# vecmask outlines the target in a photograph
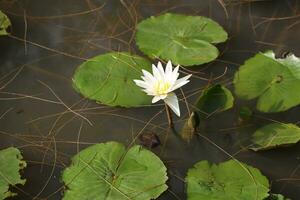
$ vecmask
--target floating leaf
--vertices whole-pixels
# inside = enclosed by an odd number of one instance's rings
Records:
[[[218,165],[214,164],[211,164],[207,161],[201,161],[195,164],[193,168],[189,169],[188,174],[186,178],[187,186],[187,190],[188,200],[234,200],[232,199],[241,200],[262,200],[269,196],[268,192],[269,190],[269,183],[266,177],[264,177],[258,169],[252,167],[234,160],[229,160]]]
[[[200,16],[188,16],[184,15],[167,13],[163,15],[155,17],[151,17],[141,22],[137,26],[137,30],[136,39],[139,49],[152,58],[160,58],[166,60],[171,60],[173,63],[188,66],[206,63],[211,61],[218,57],[219,51],[213,44],[221,43],[227,40],[227,34],[221,26],[211,19]]]
[[[147,60],[141,57],[122,52],[115,52],[113,53],[109,53],[92,58],[85,62],[77,69],[73,78],[74,87],[87,98],[95,100],[107,105],[113,106],[134,107],[151,104],[151,98],[148,96],[134,83],[133,79],[139,79],[142,75],[142,69],[150,71],[152,65]]]
[[[254,145],[251,149],[255,151],[275,148],[279,146],[284,146],[293,144],[297,143],[300,139],[300,128],[297,126],[293,124],[273,123],[272,123],[261,128],[256,131],[253,136],[253,141]]]
[[[246,61],[244,65],[240,67],[239,71],[235,74],[234,81],[236,95],[241,98],[249,100],[251,99],[258,98],[257,109],[263,112],[278,112],[287,110],[299,104],[300,102],[300,60],[293,55],[289,55],[284,59],[276,59],[274,54],[271,50],[265,53],[259,53],[252,58]]]
[[[279,194],[272,194],[267,198],[264,200],[290,200],[292,199],[285,198],[283,195]]]
[[[19,150],[15,148],[11,147],[0,151],[0,200],[4,199],[8,197],[15,196],[16,194],[9,191],[9,188],[14,186],[18,184],[24,184],[26,180],[22,179],[19,173],[19,171],[25,167],[26,167],[26,162],[22,160],[22,156]]]
[[[224,111],[229,109],[232,108],[234,101],[234,97],[233,97],[231,92],[225,87],[221,85],[215,85],[203,91],[201,95],[197,101],[195,105],[197,109],[198,109],[202,112],[200,113],[205,113],[208,115],[212,114],[212,113]]]
[[[73,157],[71,166],[66,169],[63,173],[63,180],[67,188],[64,195],[64,200],[79,200],[86,199],[101,200],[105,199],[116,200],[148,200],[157,198],[159,195],[167,189],[167,185],[165,183],[167,179],[166,168],[160,159],[156,155],[140,146],[134,146],[126,152],[126,148],[122,144],[115,142],[110,142],[106,143],[98,144],[89,147]]]
[[[7,28],[12,25],[11,24],[11,23],[8,17],[0,10],[0,36],[3,35],[8,35]]]

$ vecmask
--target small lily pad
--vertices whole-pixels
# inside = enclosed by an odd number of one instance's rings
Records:
[[[201,95],[197,101],[195,105],[197,109],[198,109],[202,112],[200,113],[205,113],[208,115],[212,114],[212,113],[224,111],[229,109],[233,107],[234,102],[234,98],[231,92],[227,88],[223,86],[218,84],[218,85],[213,86],[203,91]]]
[[[112,53],[109,53],[92,58],[85,62],[77,69],[73,78],[74,87],[84,96],[90,99],[95,100],[104,104],[112,106],[135,107],[151,104],[151,97],[147,95],[134,83],[133,79],[139,79],[142,75],[142,69],[149,71],[151,70],[151,63],[144,58],[124,52],[116,52]]]
[[[216,22],[208,18],[200,16],[190,16],[168,13],[163,15],[155,17],[151,17],[141,22],[137,25],[136,41],[140,50],[152,58],[160,58],[166,60],[170,60],[174,63],[179,65],[188,66],[206,63],[215,60],[219,54],[219,51],[213,44],[221,43],[227,40],[227,34],[221,26]]]
[[[253,147],[249,148],[255,151],[271,149],[275,148],[279,146],[286,146],[291,145],[297,143],[300,139],[300,128],[297,126],[293,124],[276,123],[272,123],[265,126],[257,130],[252,137],[253,145]]]
[[[263,112],[279,112],[287,110],[299,104],[300,102],[300,62],[299,58],[293,55],[289,55],[284,59],[277,59],[272,51],[266,51],[268,52],[258,54],[246,61],[244,65],[240,67],[239,71],[235,75],[234,79],[235,91],[238,97],[248,100],[258,98],[257,105],[257,109]]]
[[[73,157],[71,166],[64,170],[62,178],[67,188],[64,194],[63,200],[79,200],[86,199],[101,200],[105,199],[114,200],[148,200],[156,198],[167,189],[167,185],[165,183],[167,180],[166,168],[160,159],[153,153],[137,145],[132,147],[126,152],[125,146],[116,142],[109,142],[91,146],[83,150]]]
[[[259,170],[250,166],[239,162],[235,160],[229,160],[218,165],[214,164],[211,164],[207,161],[201,161],[195,164],[193,168],[189,169],[188,174],[186,178],[187,186],[187,190],[188,200],[234,200],[232,199],[241,200],[262,200],[269,196],[269,183],[266,177],[262,175]]]
[[[11,24],[11,23],[8,17],[0,10],[0,36],[3,35],[8,35],[9,33],[7,32],[7,28],[12,25]]]
[[[26,162],[22,160],[22,156],[19,150],[15,148],[11,147],[10,148],[4,149],[0,151],[0,199],[2,200],[8,197],[11,197],[17,195],[9,190],[9,188],[14,186],[18,184],[25,184],[26,179],[21,179],[21,175],[20,175],[19,171],[25,167],[26,167]]]

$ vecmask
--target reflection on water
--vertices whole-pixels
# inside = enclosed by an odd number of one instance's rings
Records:
[[[212,116],[201,124],[200,133],[204,136],[195,138],[188,144],[181,140],[179,136],[168,131],[165,113],[160,111],[165,107],[158,105],[136,109],[110,108],[84,99],[72,89],[71,78],[77,66],[87,58],[109,51],[125,50],[141,54],[134,45],[134,25],[143,18],[165,12],[172,12],[208,16],[219,22],[229,32],[230,38],[225,44],[219,45],[222,55],[215,61],[198,68],[188,68],[194,71],[193,83],[184,87],[185,96],[191,105],[208,82],[200,77],[208,79],[220,76],[228,66],[225,76],[213,81],[232,88],[231,82],[233,73],[244,60],[256,52],[271,49],[278,53],[289,50],[299,56],[299,17],[288,17],[296,16],[299,9],[297,1],[259,1],[250,3],[245,1],[226,1],[226,11],[217,0],[200,1],[196,0],[166,0],[158,1],[144,0],[121,1],[113,0],[63,0],[26,1],[4,0],[0,2],[0,9],[8,14],[13,24],[11,37],[0,37],[1,52],[0,57],[1,97],[0,115],[7,112],[0,120],[0,147],[16,146],[21,149],[28,164],[24,176],[28,180],[15,199],[31,199],[35,197],[47,199],[60,199],[62,186],[60,179],[61,170],[70,162],[70,157],[80,150],[94,143],[113,140],[128,144],[152,117],[144,131],[158,135],[162,145],[153,149],[167,165],[170,174],[169,191],[160,197],[161,200],[174,199],[186,199],[183,179],[188,168],[198,161],[205,159],[214,162],[220,162],[234,156],[240,160],[259,168],[272,182],[273,192],[284,194],[293,199],[300,199],[299,180],[299,144],[293,147],[259,153],[242,150],[248,142],[248,136],[257,128],[272,119],[284,122],[298,122],[299,107],[284,113],[273,115],[264,115],[255,111],[253,120],[246,124],[237,124],[237,113],[242,106],[248,104],[253,107],[253,102],[237,101],[234,109]],[[185,110],[182,119],[175,118],[178,132],[188,115]],[[85,119],[68,111],[66,105],[87,118],[93,125],[89,125]],[[181,108],[185,109],[186,105],[182,99]]]

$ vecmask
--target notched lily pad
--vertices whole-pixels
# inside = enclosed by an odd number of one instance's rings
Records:
[[[219,112],[227,110],[233,107],[234,102],[234,98],[231,92],[225,87],[221,85],[215,85],[203,91],[201,95],[197,101],[195,105],[197,109],[199,109],[201,113],[206,113],[204,114],[209,115],[216,112]]]
[[[73,78],[73,84],[76,90],[80,92],[84,96],[90,99],[95,100],[104,104],[112,106],[135,107],[151,104],[151,98],[144,93],[133,81],[135,79],[139,79],[142,75],[142,69],[149,71],[151,70],[151,63],[144,58],[124,52],[116,52],[112,53],[109,53],[92,58],[85,62],[77,69]]]
[[[299,104],[300,102],[300,59],[292,54],[283,59],[277,59],[272,51],[266,51],[268,52],[258,54],[246,61],[244,65],[240,67],[239,71],[235,75],[234,79],[235,91],[238,97],[248,100],[258,98],[257,105],[257,109],[263,112],[279,112],[287,110]]]
[[[8,17],[0,10],[0,36],[3,35],[8,35],[9,33],[7,31],[8,27],[11,26],[11,23]]]
[[[21,176],[19,172],[20,170],[26,167],[26,162],[22,160],[22,156],[19,150],[15,148],[11,147],[10,148],[4,149],[0,151],[0,200],[17,195],[9,190],[9,188],[14,186],[18,184],[25,184],[26,180],[21,178]]]
[[[64,170],[62,178],[67,188],[64,194],[63,200],[79,200],[86,199],[101,200],[105,199],[116,200],[148,200],[156,198],[167,189],[167,185],[165,183],[167,180],[166,168],[160,159],[153,153],[137,145],[132,147],[126,152],[125,146],[116,142],[109,142],[91,146],[83,150],[73,157],[71,166]]]
[[[257,130],[252,137],[253,145],[253,147],[249,148],[255,151],[271,149],[281,146],[288,146],[297,143],[300,139],[300,128],[297,126],[293,124],[276,123],[272,123],[272,124],[267,125]]]
[[[160,58],[166,60],[171,60],[173,63],[185,66],[197,65],[213,61],[219,54],[219,50],[213,45],[215,44],[223,42],[227,40],[227,34],[221,26],[216,22],[208,18],[200,16],[190,16],[168,13],[163,15],[155,17],[151,17],[141,22],[137,25],[136,41],[139,49],[147,55],[153,58]]]
[[[187,186],[187,190],[188,200],[227,200],[231,199],[250,200],[262,200],[269,196],[269,183],[266,177],[262,175],[259,170],[248,165],[238,162],[235,160],[231,160],[224,162],[217,165],[215,164],[211,164],[207,161],[201,161],[195,164],[193,168],[189,169],[188,174],[186,178]]]

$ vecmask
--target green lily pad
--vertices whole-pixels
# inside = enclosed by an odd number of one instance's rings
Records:
[[[170,60],[174,63],[179,65],[188,66],[206,63],[215,60],[219,54],[219,51],[213,44],[221,43],[227,40],[227,34],[219,24],[208,18],[200,16],[188,16],[184,15],[167,13],[163,15],[155,17],[151,17],[141,22],[137,25],[136,41],[140,50],[152,58],[160,58],[166,60]]]
[[[266,177],[262,175],[258,169],[252,167],[234,160],[229,160],[218,165],[214,164],[211,164],[207,161],[201,161],[195,164],[193,168],[189,169],[188,174],[186,178],[187,186],[187,190],[188,200],[234,200],[232,199],[241,200],[262,200],[269,196],[269,183]]]
[[[132,147],[126,152],[125,146],[116,142],[107,142],[109,143],[96,144],[85,149],[73,157],[71,166],[64,170],[62,178],[67,188],[63,198],[65,200],[80,200],[84,199],[103,200],[148,200],[156,198],[167,189],[167,185],[165,183],[167,180],[166,168],[160,159],[153,153],[137,145]]]
[[[285,198],[283,195],[279,194],[272,194],[267,198],[264,200],[292,200],[288,198]]]
[[[0,200],[17,195],[9,190],[9,188],[14,186],[18,184],[25,184],[26,179],[21,179],[21,177],[19,171],[25,167],[26,167],[26,162],[22,160],[22,156],[19,150],[15,148],[11,147],[10,148],[4,149],[0,151]]]
[[[135,107],[151,104],[151,97],[144,92],[134,83],[133,79],[140,79],[142,75],[142,69],[149,71],[151,70],[151,63],[144,58],[124,52],[115,52],[113,53],[109,53],[92,58],[85,62],[77,69],[73,78],[73,84],[76,90],[80,92],[84,96],[90,99],[95,100],[104,104],[112,106]]]
[[[235,91],[238,97],[248,100],[258,98],[257,105],[257,109],[263,112],[278,112],[287,110],[299,104],[300,102],[300,59],[293,55],[288,56],[284,59],[276,59],[274,54],[271,50],[265,53],[259,53],[245,62],[244,64],[235,75],[234,79]]]
[[[212,114],[212,113],[224,111],[229,109],[233,107],[234,102],[234,98],[231,92],[225,87],[221,85],[215,85],[203,91],[201,95],[197,101],[195,105],[197,109],[198,109],[202,112],[200,113],[205,113],[208,115]]]
[[[297,143],[300,139],[300,128],[297,126],[293,124],[273,123],[265,126],[257,130],[252,137],[253,145],[253,147],[249,148],[255,151],[271,149],[275,148],[279,146],[284,146],[291,145]]]
[[[7,32],[7,28],[12,25],[11,24],[11,23],[8,17],[0,10],[0,36],[3,35],[8,35],[9,33]]]

